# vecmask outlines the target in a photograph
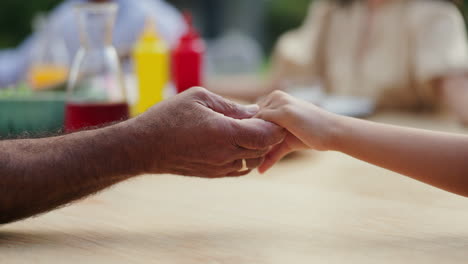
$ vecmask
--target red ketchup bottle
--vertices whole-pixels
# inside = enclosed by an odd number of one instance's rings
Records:
[[[177,47],[172,53],[172,69],[173,79],[179,94],[192,87],[198,86],[202,86],[203,78],[203,59],[206,49],[203,41],[193,25],[191,13],[185,12],[184,15],[188,27],[188,31],[182,37]]]

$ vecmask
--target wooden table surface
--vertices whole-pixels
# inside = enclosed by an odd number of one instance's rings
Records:
[[[0,263],[204,263],[384,263],[468,263],[468,199],[456,196],[336,153],[298,153],[282,162],[267,175],[253,174],[245,178],[209,180],[171,176],[146,176],[122,184],[98,195],[68,207],[31,220],[0,227]],[[420,116],[404,114],[379,114],[374,120],[395,124],[466,133],[451,120],[441,117]]]

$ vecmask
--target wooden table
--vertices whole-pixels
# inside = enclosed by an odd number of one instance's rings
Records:
[[[170,176],[147,176],[124,183],[108,191],[74,205],[34,219],[2,227],[0,231],[0,263],[204,263],[282,263],[468,263],[468,199],[456,196],[336,153],[323,153],[307,152],[290,157],[265,176],[256,174],[239,179],[208,180]],[[440,117],[416,116],[405,114],[381,114],[373,119],[383,122],[456,132],[467,133],[450,120]]]

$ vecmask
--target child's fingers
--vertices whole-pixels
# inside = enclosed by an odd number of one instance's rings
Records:
[[[272,98],[271,94],[269,95],[268,95],[257,102],[257,105],[261,106],[259,107],[262,108],[267,108],[271,103],[273,98]]]
[[[258,171],[262,174],[269,170],[270,169],[279,161],[291,151],[287,144],[283,142],[283,143],[277,145],[269,152],[265,158],[265,161],[259,166]]]
[[[260,119],[274,123],[281,126],[281,111],[274,109],[263,109],[254,117]]]
[[[259,101],[258,105],[262,108],[266,108],[275,109],[285,105],[291,104],[291,103],[295,102],[294,97],[293,97],[282,91],[276,91],[273,92],[263,99]]]

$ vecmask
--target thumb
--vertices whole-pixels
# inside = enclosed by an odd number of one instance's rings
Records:
[[[259,119],[252,118],[254,119],[234,120],[233,124],[235,128],[234,139],[236,144],[241,147],[246,149],[257,150],[266,149],[272,146],[274,146],[283,141],[286,135],[286,130],[272,123]]]

